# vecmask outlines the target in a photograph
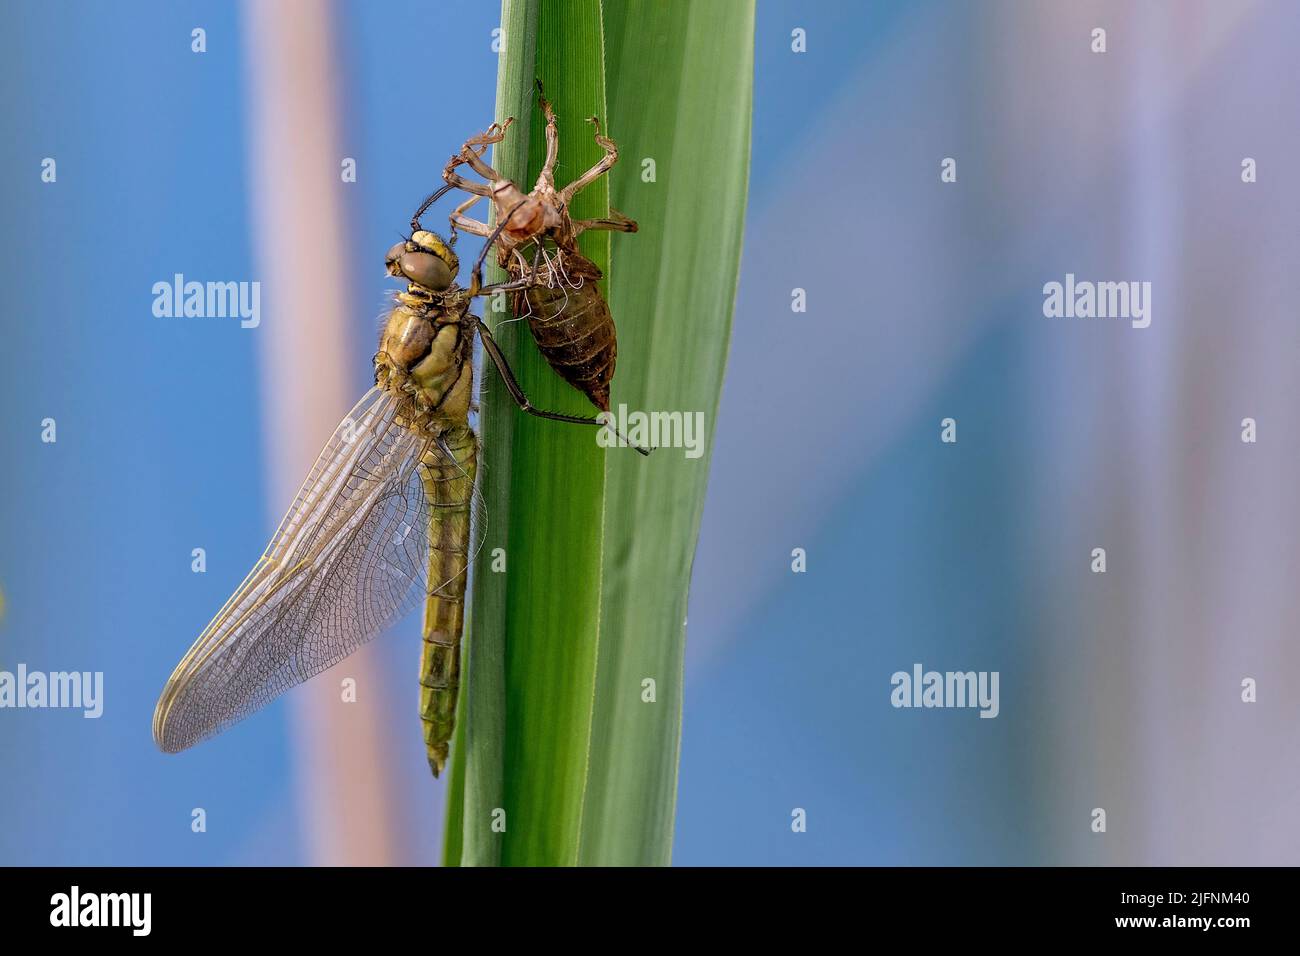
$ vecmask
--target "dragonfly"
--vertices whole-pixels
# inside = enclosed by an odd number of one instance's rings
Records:
[[[390,248],[385,257],[386,274],[407,281],[385,318],[374,360],[375,382],[331,434],[261,558],[189,649],[165,684],[153,717],[153,738],[165,753],[179,752],[217,734],[294,687],[337,663],[423,603],[419,711],[429,766],[436,778],[446,766],[460,684],[460,653],[468,567],[482,541],[484,524],[475,485],[480,443],[469,419],[474,397],[474,346],[477,339],[521,411],[553,421],[608,427],[604,420],[541,410],[530,403],[486,324],[470,310],[476,297],[521,290],[536,280],[532,274],[468,290],[455,284],[460,260],[441,235],[421,228],[417,212],[409,237]],[[489,246],[499,238],[500,228],[487,239]]]

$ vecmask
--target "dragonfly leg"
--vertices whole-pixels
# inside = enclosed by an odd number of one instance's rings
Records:
[[[492,195],[490,186],[465,179],[452,171],[456,162],[455,157],[444,172],[443,177],[446,183],[450,186],[456,187],[480,197],[487,197]]]
[[[505,132],[514,120],[512,116],[502,124],[493,123],[486,132],[468,139],[459,155],[460,163],[467,164],[477,173],[490,181],[500,180],[500,174],[481,159],[487,147],[501,142],[504,138]]]
[[[537,80],[537,86],[539,105],[543,112],[546,120],[545,133],[545,139],[547,150],[545,160],[537,181],[537,186],[554,188],[554,169],[558,155],[558,133],[556,116],[551,105],[542,94],[541,80]]]
[[[516,211],[528,201],[524,199],[514,205],[490,234],[473,268],[468,294],[472,297],[479,295],[482,288],[482,268],[488,252],[497,241],[501,233]]]
[[[618,159],[618,148],[612,140],[602,135],[598,118],[593,116],[589,119],[596,127],[595,139],[605,152],[601,160],[558,193],[562,202],[566,207],[575,195],[585,187],[610,170]]]
[[[463,230],[471,234],[486,237],[491,236],[491,228],[488,224],[470,218],[463,214],[484,197],[472,195],[468,200],[453,210],[449,217],[453,234],[458,230]]]
[[[453,188],[460,188],[481,197],[490,195],[490,189],[485,185],[474,183],[454,174],[453,169],[469,161],[462,155],[470,148],[468,143],[460,155],[453,155],[444,170],[445,185],[426,198],[411,219],[412,232],[419,231],[422,227],[420,221],[421,217],[436,201]],[[481,155],[488,147],[483,146],[477,150],[477,155]]]
[[[484,349],[495,365],[503,380],[508,392],[521,410],[531,415],[548,420],[601,427],[607,427],[607,422],[599,418],[578,416],[541,409],[533,405],[520,386],[512,370],[487,326],[480,319],[476,319]],[[647,457],[652,449],[647,449],[629,442],[623,434],[615,430],[621,440]]]
[[[487,296],[502,292],[521,291],[538,283],[537,271],[541,256],[542,248],[539,242],[528,274],[517,279],[485,286],[481,285],[481,259],[475,270],[470,291],[470,296]]]
[[[633,233],[638,231],[638,224],[615,209],[610,207],[610,218],[603,218],[584,220],[574,220],[573,225],[573,233],[575,237],[582,232],[589,229],[598,230],[620,231]]]
[[[448,183],[430,195],[424,200],[411,219],[411,227],[412,233],[419,231],[423,228],[420,221],[423,214],[440,198],[453,187],[452,184]]]
[[[477,296],[486,296],[500,292],[519,291],[530,287],[536,283],[532,275],[513,280],[479,287],[475,294]]]

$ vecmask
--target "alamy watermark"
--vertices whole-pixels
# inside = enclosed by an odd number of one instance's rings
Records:
[[[151,893],[99,893],[83,892],[74,884],[68,893],[56,893],[51,898],[50,924],[54,927],[130,927],[134,936],[149,936],[151,931]]]
[[[596,417],[605,427],[597,431],[597,442],[601,448],[639,446],[645,448],[683,448],[687,459],[699,459],[704,453],[705,423],[704,412],[666,411],[647,412],[628,409],[627,404],[620,404],[615,412],[600,412]]]
[[[996,718],[999,713],[999,671],[982,671],[952,672],[925,671],[920,663],[915,663],[911,672],[897,671],[891,677],[891,704],[896,708],[979,708],[981,718]]]
[[[86,719],[97,719],[103,714],[103,672],[51,672],[29,671],[24,663],[19,663],[15,672],[0,670],[0,709],[8,708],[21,709],[81,709]]]
[[[171,282],[161,281],[153,283],[153,316],[163,318],[239,318],[242,328],[256,328],[260,323],[260,281],[201,282],[185,280],[183,274],[176,273]]]
[[[1066,273],[1065,282],[1050,281],[1043,286],[1043,315],[1050,318],[1117,318],[1130,320],[1133,328],[1148,328],[1151,323],[1151,281],[1076,281],[1074,273]]]

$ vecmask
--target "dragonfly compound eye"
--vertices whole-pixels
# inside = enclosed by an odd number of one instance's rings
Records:
[[[453,277],[451,271],[446,263],[433,254],[425,252],[402,252],[397,262],[402,274],[412,281],[425,288],[434,291],[443,291],[450,287]]]
[[[407,251],[407,242],[400,242],[391,246],[385,255],[385,265],[386,269],[390,275],[398,275],[395,267],[398,259]]]

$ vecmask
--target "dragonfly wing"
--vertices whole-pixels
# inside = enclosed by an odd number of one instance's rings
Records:
[[[420,478],[418,462],[430,443],[405,427],[397,418],[397,403],[390,394],[373,387],[342,422],[321,453],[271,543],[250,574],[193,645],[166,684],[154,715],[154,737],[161,750],[174,753],[212,736],[294,686],[333,665],[409,611],[424,597],[427,577],[429,508]]]

